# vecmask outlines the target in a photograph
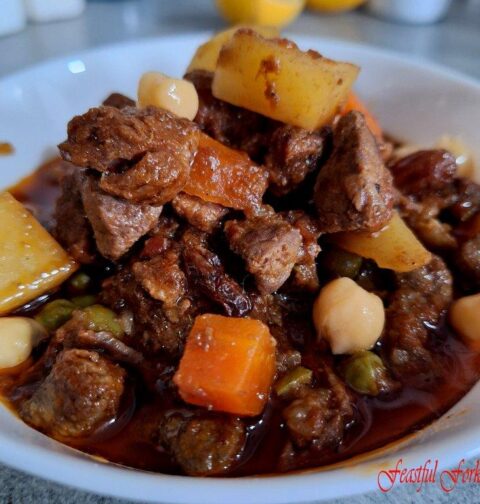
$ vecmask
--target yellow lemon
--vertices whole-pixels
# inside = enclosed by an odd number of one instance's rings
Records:
[[[336,12],[343,11],[356,8],[365,2],[365,0],[307,0],[307,5],[310,9],[315,10],[326,12]]]
[[[305,0],[215,0],[222,16],[231,23],[249,23],[264,26],[282,27],[293,21],[302,11],[305,4]]]

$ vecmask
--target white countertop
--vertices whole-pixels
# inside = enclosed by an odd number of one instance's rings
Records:
[[[39,25],[30,25],[23,32],[0,39],[0,76],[4,75],[51,58],[81,51],[92,47],[144,37],[149,37],[183,32],[220,29],[224,24],[215,11],[212,0],[93,0],[88,2],[87,10],[81,17],[68,21]],[[360,11],[340,15],[322,16],[306,13],[288,28],[289,32],[310,35],[317,35],[370,44],[394,50],[448,66],[480,79],[480,0],[454,0],[453,7],[448,17],[440,23],[428,26],[414,26],[395,24],[371,17]],[[0,466],[0,503],[49,504],[59,503],[112,504],[119,501],[99,497],[61,487]],[[394,489],[388,497],[390,503],[403,503],[417,500],[438,504],[445,502],[474,502],[480,499],[480,487],[465,485],[457,487],[450,495],[443,494],[437,487],[429,487],[416,494],[414,486]],[[385,502],[386,496],[378,493],[366,495],[353,500],[361,504]],[[335,500],[337,504],[351,502],[350,500]]]

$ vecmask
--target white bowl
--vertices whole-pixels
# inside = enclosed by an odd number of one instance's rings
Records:
[[[350,461],[334,468],[275,476],[232,479],[179,477],[143,472],[101,462],[52,440],[25,425],[0,404],[0,462],[48,479],[101,494],[153,502],[197,504],[204,502],[219,504],[240,502],[259,503],[301,503],[356,494],[377,488],[378,470],[392,467],[400,457],[406,467],[422,465],[428,459],[438,459],[440,467],[451,466],[480,452],[480,385],[476,385],[453,409],[432,425],[419,433],[365,458]],[[13,143],[16,150],[14,156],[0,157],[0,187],[7,187],[32,170],[55,151],[55,145],[64,138],[67,120],[97,104],[111,91],[119,91],[134,97],[139,74],[152,69],[180,76],[197,45],[207,37],[206,33],[141,41],[104,48],[43,64],[0,80],[0,140]],[[480,160],[480,84],[453,72],[373,48],[317,38],[295,37],[303,48],[314,48],[326,55],[359,63],[363,70],[356,89],[376,114],[387,131],[396,136],[421,144],[429,144],[445,133],[461,136]]]

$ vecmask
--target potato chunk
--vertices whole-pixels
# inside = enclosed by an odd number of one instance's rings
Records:
[[[406,272],[414,270],[428,264],[432,257],[408,227],[398,213],[394,213],[393,217],[385,227],[377,232],[346,232],[333,235],[332,239],[337,245],[346,250],[366,258],[373,259],[379,267],[390,269],[399,272]]]
[[[26,209],[8,193],[4,192],[0,196],[0,315],[8,312],[39,296],[49,290],[59,285],[77,269],[77,265],[52,237]]]
[[[223,45],[231,39],[235,32],[242,28],[249,28],[267,38],[271,38],[279,35],[279,30],[273,27],[261,26],[242,26],[238,25],[223,31],[216,34],[206,42],[198,47],[187,69],[186,73],[196,70],[202,70],[214,72],[216,67],[219,54]]]
[[[314,130],[327,123],[342,109],[348,97],[350,89],[358,74],[359,68],[353,64],[333,61],[323,57],[315,51],[301,52],[294,43],[283,39],[266,40],[251,30],[241,29],[222,47],[215,72],[212,89],[214,96],[227,102],[259,113],[274,119],[310,130]]]

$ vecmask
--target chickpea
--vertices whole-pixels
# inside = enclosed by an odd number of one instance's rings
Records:
[[[318,338],[324,338],[330,343],[332,354],[350,354],[372,348],[375,343],[382,333],[385,321],[385,314],[382,300],[374,294],[370,293],[358,285],[352,279],[343,277],[332,281],[323,287],[314,303],[313,312],[313,319],[317,332]]]
[[[197,92],[193,84],[183,79],[175,79],[158,72],[147,72],[140,78],[138,89],[138,103],[140,107],[153,106],[165,109],[180,117],[193,120],[198,111],[199,101]]]
[[[47,337],[47,333],[41,324],[32,319],[21,317],[4,317],[0,319],[0,369],[5,369],[17,366],[29,358],[33,348],[43,339]]]
[[[480,349],[480,293],[457,299],[451,306],[449,314],[449,319],[452,326],[465,341],[472,346]]]

